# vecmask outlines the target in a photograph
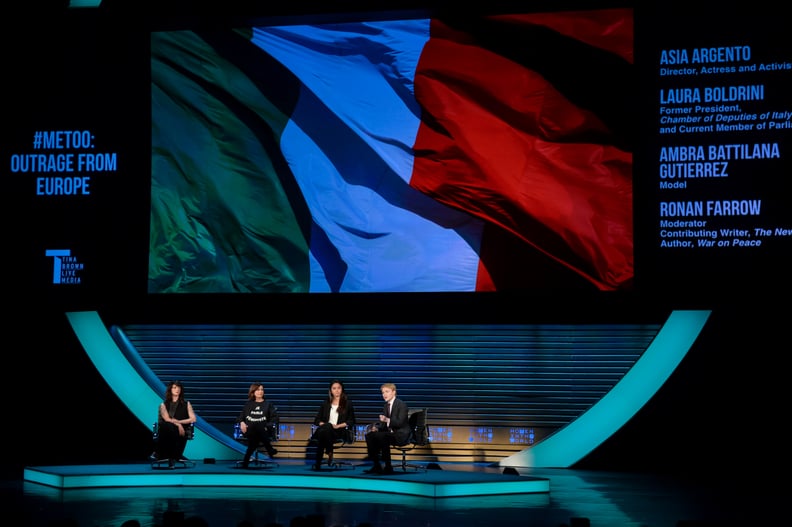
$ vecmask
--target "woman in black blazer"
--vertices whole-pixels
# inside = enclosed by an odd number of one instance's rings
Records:
[[[349,400],[345,391],[343,383],[339,380],[333,380],[329,386],[327,399],[322,402],[314,420],[315,429],[312,439],[317,443],[315,462],[311,469],[317,471],[321,470],[321,463],[326,451],[332,458],[333,446],[337,439],[343,438],[348,442],[354,441],[354,431],[355,417],[353,404]]]

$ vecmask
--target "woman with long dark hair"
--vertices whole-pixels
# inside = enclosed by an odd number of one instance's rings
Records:
[[[311,469],[317,471],[321,470],[321,464],[326,451],[331,463],[334,443],[340,438],[344,438],[346,442],[352,442],[354,438],[354,431],[355,419],[354,408],[345,391],[343,383],[339,380],[333,380],[330,384],[326,400],[322,402],[314,420],[315,430],[312,438],[317,444],[315,462]]]
[[[159,460],[168,459],[169,467],[174,467],[175,461],[182,460],[187,441],[191,436],[196,418],[190,401],[185,399],[184,387],[180,381],[171,381],[166,388],[163,401],[159,406],[158,427],[158,434],[155,457]]]

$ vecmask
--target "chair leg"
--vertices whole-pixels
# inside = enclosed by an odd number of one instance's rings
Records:
[[[339,448],[343,448],[344,444],[334,444],[330,449],[328,453],[328,465],[336,469],[338,469],[344,466],[348,466],[354,469],[356,465],[353,462],[341,460],[336,460],[334,455],[335,449]]]
[[[426,470],[426,467],[420,465],[408,463],[407,458],[407,450],[398,449],[401,453],[402,458],[401,461],[401,467],[404,472],[406,472],[410,469],[414,469],[417,471],[422,470]]]
[[[196,466],[196,462],[185,458],[171,460],[166,458],[164,459],[154,459],[150,461],[152,468],[160,468],[158,469],[166,468],[170,469],[179,468],[192,468]]]
[[[277,462],[271,459],[261,459],[261,451],[258,449],[256,449],[254,455],[254,464],[261,468],[272,468],[280,466]]]
[[[275,461],[271,459],[261,459],[260,452],[257,448],[253,453],[252,457],[248,461],[248,468],[254,467],[255,468],[274,468],[279,467],[279,464]],[[240,460],[235,462],[235,466],[239,468],[244,466],[244,460]]]

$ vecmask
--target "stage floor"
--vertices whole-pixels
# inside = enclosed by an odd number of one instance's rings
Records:
[[[287,460],[276,460],[275,466],[243,469],[237,467],[234,461],[222,460],[195,461],[193,466],[171,468],[148,464],[86,465],[25,467],[24,481],[61,489],[168,486],[205,487],[260,487],[379,492],[431,498],[443,498],[544,493],[550,492],[549,478],[522,475],[518,473],[486,472],[463,470],[446,470],[437,465],[421,470],[395,468],[395,473],[391,475],[366,474],[367,465],[326,468],[319,472],[312,471],[303,461]]]
[[[354,469],[312,473],[307,464],[283,460],[276,469],[248,472],[232,468],[233,462],[199,463],[193,469],[154,470],[146,463],[109,465],[35,466],[20,471],[19,477],[2,481],[0,501],[7,519],[22,527],[53,527],[57,525],[77,525],[81,527],[120,527],[125,520],[137,519],[143,527],[163,527],[168,512],[204,518],[210,527],[235,527],[244,519],[256,527],[289,526],[295,518],[316,515],[323,517],[322,527],[359,527],[366,523],[375,527],[526,527],[555,527],[575,524],[574,518],[589,519],[591,527],[676,527],[682,524],[712,527],[780,525],[788,514],[786,497],[782,487],[762,484],[750,472],[671,475],[562,469],[520,469],[520,475],[503,475],[502,470],[487,464],[443,463],[441,469],[382,477],[364,475],[365,464]],[[508,489],[509,482],[548,484],[550,491],[434,498],[435,493],[452,492],[454,484],[489,492]],[[392,487],[414,482],[417,490],[433,497],[406,493],[393,496]],[[276,487],[275,484],[299,484],[303,487]],[[232,484],[217,484],[224,479]]]

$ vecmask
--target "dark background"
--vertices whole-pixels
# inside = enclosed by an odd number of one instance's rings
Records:
[[[65,9],[66,2],[41,2],[9,19],[3,38],[7,116],[4,126],[3,159],[15,152],[28,151],[34,130],[91,129],[107,150],[118,152],[123,169],[117,176],[93,178],[102,200],[52,199],[44,205],[32,197],[31,179],[3,170],[7,240],[3,282],[6,287],[4,407],[7,455],[2,469],[17,476],[25,465],[96,463],[145,460],[151,450],[151,431],[133,416],[96,371],[66,321],[65,310],[88,309],[138,319],[215,320],[219,317],[258,322],[283,318],[314,322],[328,312],[351,323],[365,319],[374,307],[381,313],[410,311],[415,319],[436,322],[514,318],[503,322],[625,320],[636,310],[713,309],[713,315],[688,356],[655,397],[621,430],[579,464],[579,468],[689,472],[734,470],[787,463],[783,430],[787,399],[788,246],[749,254],[669,255],[655,250],[654,186],[636,180],[636,291],[619,296],[565,291],[519,292],[492,295],[430,296],[371,295],[362,297],[286,298],[263,295],[244,299],[216,297],[182,299],[148,298],[146,288],[149,159],[148,116],[147,41],[150,27],[218,23],[216,2],[163,2],[155,9],[142,1],[133,10],[113,1],[90,13]],[[693,10],[678,2],[636,6],[636,63],[662,45],[660,39],[729,43],[737,37],[779,46],[779,57],[790,60],[792,45],[782,42],[781,16],[755,3],[750,10],[705,4]],[[41,278],[51,271],[38,255],[39,247],[76,232],[86,232],[82,255],[99,259],[110,273],[83,287],[50,288]],[[339,2],[330,7],[305,3],[267,10],[266,18],[360,10],[360,4]],[[654,118],[654,66],[639,67],[639,116]],[[636,148],[636,178],[651,169],[658,139],[647,125]],[[257,2],[224,2],[222,20],[246,19],[263,11]],[[787,196],[787,182],[770,185],[777,198]],[[761,174],[764,181],[789,177],[786,172]],[[432,6],[401,4],[400,9]]]

